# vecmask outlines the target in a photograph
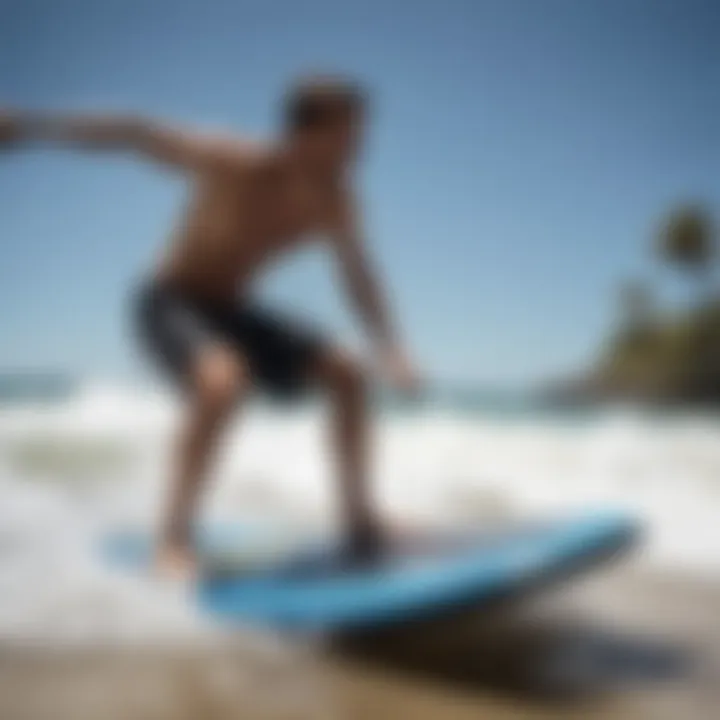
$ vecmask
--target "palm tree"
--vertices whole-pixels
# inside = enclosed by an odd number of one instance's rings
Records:
[[[695,276],[702,287],[709,291],[716,250],[715,229],[710,215],[699,205],[686,205],[678,208],[667,217],[661,229],[659,239],[659,251],[663,258]]]
[[[683,334],[685,339],[681,346],[683,360],[679,365],[684,395],[692,399],[705,401],[717,398],[720,387],[720,345],[718,341],[718,305],[714,302],[712,282],[713,276],[713,264],[716,254],[716,231],[709,213],[699,206],[686,206],[677,209],[668,217],[660,235],[660,249],[664,258],[694,275],[700,288],[700,306],[685,324]]]

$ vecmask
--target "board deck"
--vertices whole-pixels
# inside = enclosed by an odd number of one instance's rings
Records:
[[[482,532],[424,536],[389,544],[386,550],[369,565],[347,566],[334,542],[315,540],[302,547],[291,546],[277,529],[239,526],[206,528],[197,538],[203,571],[197,589],[198,602],[208,613],[225,622],[301,630],[345,630],[386,625],[445,614],[466,606],[479,606],[495,598],[526,593],[537,587],[588,569],[604,559],[630,547],[638,536],[637,523],[618,513],[595,513],[540,523],[518,524]],[[106,548],[112,561],[136,568],[148,565],[152,544],[148,536],[141,533],[121,533],[110,538]]]

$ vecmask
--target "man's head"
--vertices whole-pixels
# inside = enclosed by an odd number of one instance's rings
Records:
[[[357,151],[367,103],[365,92],[357,83],[338,77],[315,76],[299,80],[291,86],[285,97],[284,112],[285,131],[294,147],[301,153],[304,159],[327,169],[337,170],[353,160]]]

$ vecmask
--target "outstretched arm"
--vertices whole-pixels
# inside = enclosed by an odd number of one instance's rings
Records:
[[[361,315],[381,357],[385,368],[395,383],[405,389],[414,389],[417,383],[417,379],[401,348],[396,332],[390,319],[384,295],[367,253],[358,215],[352,199],[346,195],[338,200],[331,229],[331,237],[343,280],[354,305]]]
[[[207,161],[230,155],[229,145],[198,134],[185,131],[151,120],[134,116],[108,115],[59,116],[28,113],[15,113],[0,111],[0,147],[36,141],[50,141],[88,150],[112,150],[136,152],[150,159],[181,168],[190,169],[203,165]]]

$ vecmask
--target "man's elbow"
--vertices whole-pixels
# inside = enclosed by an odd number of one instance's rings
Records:
[[[155,122],[144,117],[133,115],[128,115],[118,119],[116,128],[118,140],[125,142],[130,145],[139,148],[143,148],[153,143],[160,133],[160,129]]]

